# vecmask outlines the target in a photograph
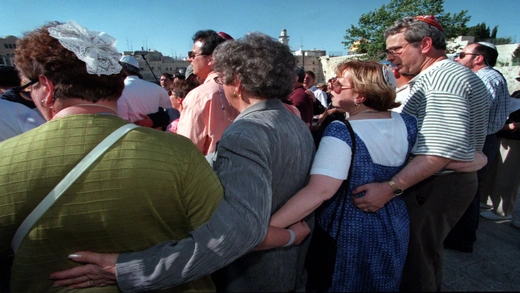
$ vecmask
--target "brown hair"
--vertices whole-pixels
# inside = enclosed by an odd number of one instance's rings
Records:
[[[83,61],[79,60],[73,52],[66,49],[60,44],[58,40],[49,35],[48,28],[62,24],[58,22],[51,22],[39,28],[24,34],[24,37],[18,40],[15,53],[15,64],[21,75],[31,80],[37,80],[39,75],[43,75],[49,79],[54,85],[53,99],[80,98],[87,101],[97,102],[99,100],[117,100],[121,95],[124,88],[124,81],[125,75],[121,72],[117,74],[109,75],[103,75],[89,74],[86,69],[86,65]]]
[[[383,72],[382,65],[374,61],[348,60],[337,65],[336,72],[337,77],[341,77],[345,71],[349,71],[351,78],[352,89],[360,95],[365,97],[364,105],[379,111],[385,111],[392,108],[398,107],[401,103],[395,102],[396,95],[395,90],[386,83]]]
[[[197,83],[192,81],[186,80],[176,80],[170,87],[170,91],[174,93],[177,98],[185,98],[188,93],[200,84]]]

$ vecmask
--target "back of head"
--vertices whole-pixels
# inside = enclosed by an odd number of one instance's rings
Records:
[[[296,74],[298,84],[299,83],[303,83],[305,78],[306,71],[305,71],[304,67],[300,66],[296,66],[294,69],[295,74]]]
[[[236,77],[243,86],[244,90],[257,97],[269,99],[279,98],[284,99],[292,92],[295,78],[294,69],[296,65],[296,60],[288,46],[282,44],[270,36],[257,32],[247,34],[238,40],[228,41],[219,46],[215,51],[213,55],[215,60],[214,70],[219,73],[225,84],[232,84]]]
[[[182,79],[172,82],[174,83],[170,86],[170,90],[174,93],[177,98],[185,98],[188,93],[199,85],[198,83],[192,81],[186,80],[180,80]]]
[[[473,53],[483,56],[486,64],[489,66],[493,67],[497,64],[496,63],[498,56],[498,52],[495,45],[491,43],[485,42],[478,42],[476,47],[474,48]]]
[[[402,32],[404,32],[405,39],[410,43],[416,43],[421,41],[425,37],[430,37],[434,48],[440,50],[446,50],[446,41],[442,26],[434,16],[418,16],[414,17],[405,17],[396,21],[391,27],[387,28],[384,32],[385,39],[392,35]]]
[[[121,57],[119,61],[124,70],[127,75],[140,75],[140,68],[139,64],[137,60],[131,56],[127,55],[125,55]]]
[[[54,22],[49,23],[40,28],[24,34],[22,38],[18,40],[15,55],[15,64],[21,75],[32,81],[38,80],[39,75],[45,75],[54,85],[53,99],[78,98],[94,102],[101,100],[118,100],[124,88],[124,76],[121,72],[121,67],[117,62],[119,58],[119,54],[115,48],[115,40],[113,47],[105,46],[98,48],[97,52],[92,52],[96,58],[90,59],[89,63],[79,59],[78,55],[87,60],[86,56],[81,54],[88,50],[87,46],[97,46],[91,44],[93,38],[78,33],[78,25],[71,21],[65,24]],[[84,51],[76,53],[64,47],[62,41],[68,48],[72,43]],[[113,38],[98,32],[85,30],[85,34],[98,35],[102,38]],[[65,37],[69,34],[74,35],[78,38],[68,38],[65,42],[60,36]],[[56,30],[60,30],[60,34],[56,35]],[[50,35],[51,30],[54,36]]]
[[[212,30],[198,30],[192,38],[193,42],[199,41],[202,43],[201,50],[201,54],[206,55],[211,55],[217,46],[224,42],[228,40],[233,40],[233,38],[227,34],[222,32],[218,33]]]
[[[395,102],[396,93],[392,83],[395,83],[395,79],[391,70],[384,71],[382,64],[374,61],[349,60],[338,64],[336,71],[336,75],[339,77],[343,76],[344,72],[346,71],[350,73],[351,81],[351,85],[354,91],[366,99],[364,103],[366,106],[381,111],[385,111],[389,109],[394,108],[401,104]]]
[[[21,80],[18,74],[18,71],[12,66],[3,66],[5,67],[0,67],[0,88],[4,88],[6,89],[20,86]]]

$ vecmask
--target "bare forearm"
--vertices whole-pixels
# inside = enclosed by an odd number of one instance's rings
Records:
[[[302,189],[288,201],[271,217],[270,226],[284,228],[302,219],[313,212],[317,208],[326,200],[330,199],[340,187],[343,180],[337,179],[322,175],[311,175],[308,185]]]
[[[406,165],[404,169],[394,176],[393,179],[400,188],[404,190],[410,187],[431,176],[443,168],[451,161],[450,159],[437,156],[425,155],[417,155],[411,162]]]

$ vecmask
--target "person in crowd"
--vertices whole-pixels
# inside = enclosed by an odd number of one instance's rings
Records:
[[[213,52],[218,45],[232,39],[228,34],[222,32],[218,33],[212,30],[200,30],[195,33],[193,37],[193,46],[188,55],[188,60],[191,64],[193,72],[199,79],[203,81],[202,84],[190,92],[183,101],[183,108],[178,125],[177,133],[187,137],[195,144],[204,155],[213,154],[216,150],[216,146],[224,131],[234,120],[238,114],[237,110],[230,106],[227,101],[224,94],[215,81],[217,75],[213,70],[214,61]]]
[[[475,195],[477,184],[476,169],[463,172],[455,172],[446,165],[452,161],[472,161],[475,157],[475,153],[482,150],[486,134],[488,111],[488,92],[484,84],[471,70],[447,58],[445,53],[446,43],[442,26],[434,16],[418,16],[399,19],[385,31],[387,61],[391,61],[401,74],[417,75],[409,82],[410,96],[403,108],[402,113],[413,115],[418,119],[418,140],[407,165],[388,181],[365,184],[355,189],[354,194],[365,192],[364,196],[357,199],[357,206],[364,205],[373,211],[383,206],[383,199],[402,194],[410,217],[410,240],[400,289],[404,291],[437,291],[441,290],[443,241],[448,233],[460,218]]]
[[[479,184],[473,200],[463,215],[450,232],[444,242],[444,247],[465,252],[473,252],[473,245],[477,239],[476,231],[478,227],[479,219],[480,205],[481,201],[485,205],[488,199],[487,195],[481,197],[480,187],[487,175],[488,170],[492,167],[500,147],[496,133],[502,129],[506,121],[509,114],[509,109],[510,94],[507,86],[507,82],[500,72],[493,68],[497,62],[498,52],[494,44],[486,42],[480,42],[467,45],[455,60],[473,71],[484,83],[489,93],[489,108],[487,134],[482,152],[488,157],[488,163],[481,169],[477,171],[477,176]],[[481,216],[495,217],[495,214],[491,211],[484,211]]]
[[[117,282],[123,292],[149,291],[172,287],[184,282],[197,279],[221,268],[213,277],[219,292],[301,292],[305,290],[306,276],[303,266],[309,239],[296,246],[306,235],[309,231],[302,221],[287,229],[277,229],[268,246],[286,246],[270,250],[249,252],[266,237],[271,214],[277,211],[286,201],[306,184],[314,152],[314,146],[310,132],[301,119],[288,111],[280,100],[291,93],[295,77],[294,71],[296,61],[289,48],[269,36],[259,33],[251,33],[236,41],[230,40],[217,47],[213,53],[216,82],[225,94],[228,102],[241,113],[225,131],[219,143],[217,157],[213,165],[225,191],[223,200],[208,223],[194,231],[185,240],[167,242],[139,253],[129,253],[102,255],[89,252],[80,252],[75,255],[74,260],[93,263],[77,270],[55,273],[51,277],[61,279],[55,284],[78,287],[75,280],[89,277],[97,286]],[[293,157],[296,149],[299,158]]]
[[[179,80],[184,80],[186,79],[185,75],[179,72],[178,72],[174,74],[173,78],[173,82],[175,82]]]
[[[30,88],[27,86],[20,86],[22,82],[26,85],[30,81],[20,79],[18,72],[15,67],[11,66],[7,66],[3,67],[0,67],[0,99],[14,102],[22,104],[32,109],[36,109],[36,105],[33,102],[30,96]]]
[[[499,151],[487,175],[484,179],[481,190],[481,198],[489,196],[492,204],[492,211],[481,211],[480,215],[487,219],[496,220],[511,220],[511,224],[520,229],[520,210],[516,209],[518,195],[520,194],[520,172],[518,172],[520,161],[520,131],[520,110],[518,110],[518,105],[513,105],[512,102],[520,103],[520,91],[517,91],[512,94],[510,108],[511,111],[505,124],[497,134],[499,146]],[[520,81],[520,74],[515,80]]]
[[[18,103],[0,99],[0,142],[18,135],[45,123],[45,121],[38,111],[35,110]]]
[[[167,93],[170,89],[171,85],[172,85],[174,80],[174,76],[171,74],[166,72],[161,74],[159,82],[161,87],[167,91]]]
[[[326,108],[328,107],[327,101],[327,97],[324,91],[323,91],[315,86],[316,77],[314,72],[309,70],[307,70],[306,72],[305,70],[305,75],[303,83],[304,88],[313,92],[316,99]]]
[[[170,99],[173,109],[176,109],[180,114],[184,108],[182,104],[183,100],[189,92],[198,86],[198,84],[192,81],[186,80],[178,80],[174,81],[170,88],[169,93]],[[180,118],[177,118],[170,123],[166,129],[166,131],[173,133],[177,133],[177,129],[178,123]]]
[[[395,102],[395,89],[390,86],[384,75],[383,66],[373,61],[360,61],[354,60],[340,63],[336,70],[337,79],[333,85],[333,105],[348,114],[350,122],[355,132],[355,137],[351,137],[344,123],[339,121],[332,122],[325,131],[312,166],[309,184],[288,201],[281,209],[272,216],[270,224],[276,227],[285,227],[300,220],[322,205],[316,215],[316,224],[326,230],[331,220],[336,228],[330,231],[332,237],[338,235],[338,251],[332,286],[327,290],[332,292],[379,291],[398,291],[403,267],[407,251],[409,234],[409,219],[405,204],[401,196],[397,196],[383,199],[384,203],[382,208],[370,207],[364,204],[356,205],[356,200],[350,201],[352,188],[366,183],[390,180],[405,165],[409,153],[416,140],[417,120],[411,115],[396,113],[388,110],[397,106]],[[352,140],[357,140],[354,155],[353,169],[349,170],[352,151]],[[342,185],[349,172],[353,172],[349,187]],[[342,212],[346,215],[342,218],[337,215]],[[341,211],[334,212],[338,206]]]
[[[7,90],[20,86],[21,81],[17,71],[15,67],[11,66],[4,66],[0,67],[0,94],[4,94]]]
[[[306,90],[303,85],[303,82],[305,78],[305,69],[300,66],[295,68],[296,77],[293,83],[294,87],[292,92],[289,97],[291,104],[295,106],[299,111],[302,119],[306,124],[310,128],[312,124],[313,116],[313,98]]]
[[[48,277],[52,271],[73,268],[76,264],[66,261],[63,256],[78,250],[90,249],[104,252],[137,251],[167,240],[181,239],[208,220],[222,199],[223,189],[216,175],[195,146],[186,138],[159,132],[148,128],[139,127],[129,132],[111,147],[78,178],[70,187],[42,216],[23,240],[15,254],[11,277],[11,292],[46,292],[51,290],[53,283]],[[112,132],[129,122],[118,116],[117,101],[123,92],[125,76],[118,61],[120,56],[115,46],[115,39],[103,32],[90,31],[70,20],[66,23],[52,22],[24,35],[17,43],[15,62],[22,75],[32,82],[31,97],[48,122],[40,126],[1,143],[0,166],[0,255],[9,254],[14,234],[27,216],[79,161]],[[204,277],[173,289],[170,292],[189,291],[215,291],[215,286],[209,277]],[[103,288],[102,292],[120,292],[116,285]],[[81,286],[94,285],[94,281],[80,277]],[[100,292],[88,288],[86,292]]]
[[[402,74],[394,67],[392,67],[392,71],[396,80],[396,102],[398,102],[402,104],[398,107],[397,107],[391,110],[396,112],[401,113],[403,107],[409,97],[410,93],[410,88],[408,83],[414,76],[412,75]]]
[[[139,78],[140,73],[140,69],[138,61],[129,55],[121,56],[120,62],[127,77],[125,79],[125,88],[120,99],[116,102],[119,115],[124,119],[142,126],[157,128],[165,127],[170,123],[170,118],[164,109],[172,108],[171,106],[167,92],[157,84]]]

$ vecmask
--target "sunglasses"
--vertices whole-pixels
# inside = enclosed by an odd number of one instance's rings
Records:
[[[196,53],[195,53],[192,51],[188,51],[188,57],[191,59],[193,59],[197,57],[198,56],[207,56],[206,54]]]
[[[459,59],[463,59],[467,56],[465,55],[479,55],[481,54],[469,53],[462,52],[458,54]]]

